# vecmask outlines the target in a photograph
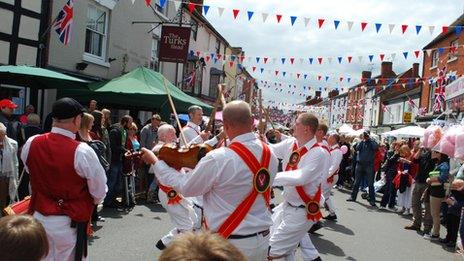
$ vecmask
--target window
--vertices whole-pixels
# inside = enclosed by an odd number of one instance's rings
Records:
[[[459,44],[458,41],[458,39],[457,39],[453,41],[452,41],[450,45],[449,57],[448,58],[449,61],[456,60],[458,56],[457,57]]]
[[[218,97],[217,96],[218,87],[217,87],[220,82],[220,75],[214,75],[212,74],[211,73],[210,78],[209,96],[209,97],[214,98]]]
[[[93,5],[88,5],[87,16],[86,35],[85,40],[85,53],[102,60],[106,60],[106,44],[107,40],[108,18],[108,12],[102,8],[98,8]]]
[[[159,69],[158,52],[159,44],[159,40],[155,38],[152,39],[152,44],[150,62],[150,68],[156,71],[160,70]]]
[[[439,55],[438,50],[434,50],[432,53],[432,60],[431,67],[433,68],[438,66],[439,60]]]
[[[221,44],[218,38],[216,41],[215,48],[216,54],[220,54],[220,50]]]
[[[192,19],[190,20],[191,24],[192,36],[195,41],[197,40],[198,26],[198,24],[196,20]]]

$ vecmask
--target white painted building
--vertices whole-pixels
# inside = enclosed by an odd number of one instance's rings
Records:
[[[330,104],[330,115],[329,128],[334,129],[336,129],[340,127],[346,120],[346,113],[347,109],[348,97],[347,93],[344,93],[339,95],[332,98]]]

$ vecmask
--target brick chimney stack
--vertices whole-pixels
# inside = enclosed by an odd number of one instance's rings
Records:
[[[413,77],[419,77],[419,63],[414,63],[412,69],[413,69],[412,72]]]
[[[386,78],[391,77],[392,74],[393,76],[392,63],[393,62],[387,62],[383,61],[381,65],[381,76],[382,78]]]
[[[370,71],[362,71],[362,82],[366,82],[367,80],[371,78],[372,74],[372,72]]]

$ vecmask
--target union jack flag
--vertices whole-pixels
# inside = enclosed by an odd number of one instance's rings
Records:
[[[66,45],[70,42],[71,34],[71,30],[73,19],[73,0],[68,0],[66,4],[63,8],[59,13],[53,25],[54,28],[58,35],[61,42]]]
[[[435,112],[440,112],[444,111],[445,103],[445,93],[446,79],[446,75],[447,67],[446,66],[441,70],[439,71],[438,78],[436,83],[437,85],[435,91],[435,97],[434,101],[433,110]]]

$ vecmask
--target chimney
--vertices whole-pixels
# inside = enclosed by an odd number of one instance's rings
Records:
[[[367,80],[371,78],[372,74],[372,72],[370,71],[362,71],[362,82],[366,82]]]
[[[315,93],[315,97],[320,98],[321,96],[321,91],[316,91]]]
[[[312,96],[310,94],[309,97],[308,95],[306,100],[311,100]]]
[[[335,96],[339,95],[339,91],[337,90],[333,90],[329,93],[328,97],[330,98],[337,97]]]
[[[393,73],[392,66],[392,62],[387,62],[383,61],[381,65],[381,76],[382,78],[386,78],[390,77]]]
[[[412,69],[412,73],[413,77],[419,77],[419,63],[414,63]]]

